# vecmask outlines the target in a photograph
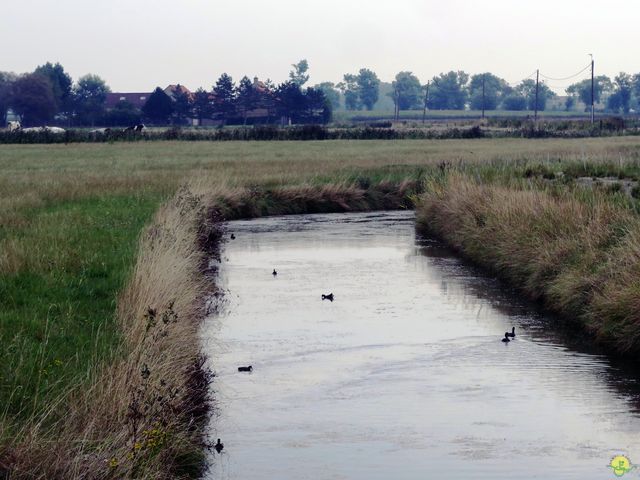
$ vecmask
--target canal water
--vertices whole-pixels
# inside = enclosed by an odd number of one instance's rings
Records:
[[[545,316],[494,279],[459,260],[438,242],[416,236],[413,212],[390,212],[277,217],[229,223],[236,238],[225,245],[219,280],[226,293],[222,312],[207,320],[202,337],[216,375],[213,386],[216,404],[210,427],[213,440],[220,438],[224,445],[221,455],[212,451],[207,479],[446,479],[616,478],[609,462],[620,453],[640,464],[640,376],[602,355],[582,349],[570,330],[554,328],[555,319]],[[516,340],[504,344],[500,339],[515,326]],[[252,373],[238,373],[238,366],[253,366]],[[334,293],[334,301],[322,300],[320,295]],[[640,476],[638,470],[627,473],[627,477]]]

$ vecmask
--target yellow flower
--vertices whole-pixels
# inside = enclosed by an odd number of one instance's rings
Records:
[[[118,460],[114,457],[109,461],[109,465],[111,468],[115,468],[119,465]]]

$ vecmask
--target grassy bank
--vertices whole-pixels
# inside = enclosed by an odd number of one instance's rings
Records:
[[[546,307],[559,313],[577,325],[577,335],[586,330],[614,352],[636,356],[640,351],[640,220],[637,214],[637,201],[629,198],[616,189],[602,190],[587,189],[570,183],[552,184],[536,181],[512,179],[504,184],[488,184],[478,179],[454,173],[442,180],[432,182],[418,206],[418,224],[420,229],[437,235],[466,257],[494,272],[533,299],[542,301]]]
[[[0,289],[3,312],[0,316],[0,342],[12,347],[3,351],[0,384],[0,469],[11,467],[16,477],[47,478],[169,478],[196,471],[203,447],[201,423],[207,379],[201,363],[196,330],[204,314],[202,300],[213,283],[202,275],[206,257],[215,253],[221,237],[219,219],[277,214],[410,207],[424,180],[438,177],[448,168],[468,170],[489,179],[508,170],[547,169],[548,176],[571,165],[576,168],[624,169],[629,175],[639,172],[640,141],[632,137],[582,140],[500,140],[234,143],[174,142],[51,145],[6,145],[0,147]]]

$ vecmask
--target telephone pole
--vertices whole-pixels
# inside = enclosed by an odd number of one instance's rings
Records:
[[[426,115],[428,103],[429,95],[430,81],[428,81],[426,86],[426,90],[424,102],[423,116],[422,123],[424,124],[426,120]]]
[[[483,74],[482,79],[482,119],[486,118],[485,117],[485,74]]]
[[[534,120],[537,125],[538,113],[538,108],[539,88],[539,68],[536,72],[536,79],[535,100],[535,107]]]
[[[396,85],[394,90],[395,106],[395,111],[394,113],[395,121],[399,121],[400,114],[399,97],[398,86]]]
[[[593,125],[595,121],[595,93],[594,72],[594,61],[593,56],[594,55],[590,54],[591,58],[591,124]]]

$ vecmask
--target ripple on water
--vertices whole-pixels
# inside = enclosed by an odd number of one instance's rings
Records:
[[[434,240],[415,237],[412,212],[281,217],[231,223],[237,239],[227,244],[220,278],[227,292],[225,313],[209,323],[202,333],[217,374],[214,386],[217,407],[210,431],[225,442],[224,455],[213,458],[207,478],[360,479],[477,478],[481,479],[560,478],[602,479],[611,474],[605,465],[620,451],[640,460],[637,436],[640,426],[639,376],[576,344],[571,336],[552,328],[554,322],[492,278],[458,260]],[[517,338],[505,346],[499,339],[515,325]],[[252,364],[255,370],[249,375],[237,374],[237,365]],[[333,291],[335,302],[321,302],[319,294]],[[270,276],[275,266],[279,277]]]

